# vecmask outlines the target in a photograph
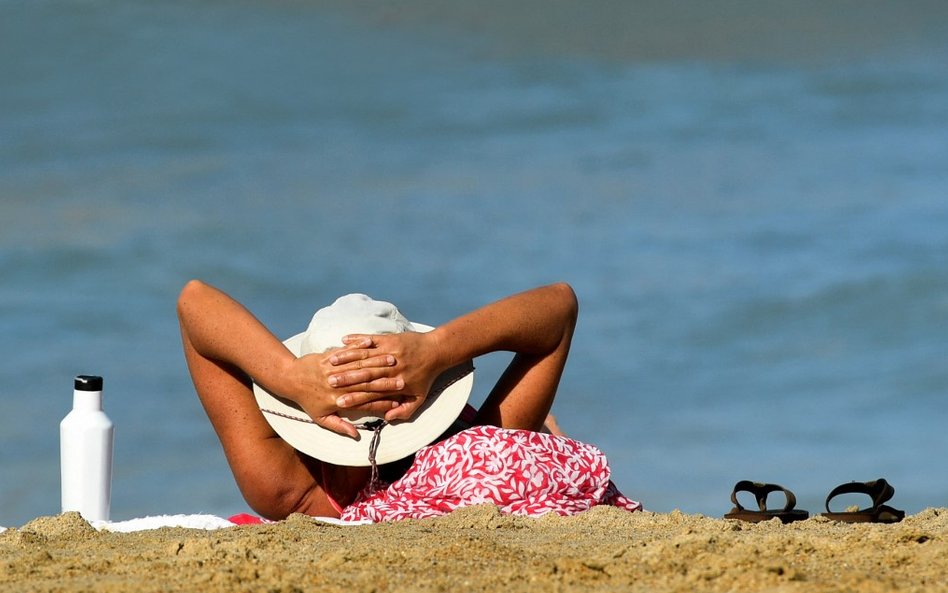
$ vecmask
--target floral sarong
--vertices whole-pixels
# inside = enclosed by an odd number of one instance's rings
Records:
[[[552,512],[562,515],[574,514],[602,504],[611,505],[631,511],[641,510],[641,505],[621,495],[610,479],[611,475],[605,456],[598,448],[569,438],[531,431],[505,429],[492,426],[476,426],[420,450],[408,472],[397,481],[372,493],[365,491],[342,512],[342,520],[393,521],[442,515],[459,508],[481,504],[494,504],[505,514],[537,516]]]

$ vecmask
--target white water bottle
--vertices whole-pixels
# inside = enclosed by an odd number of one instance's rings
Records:
[[[75,377],[72,411],[60,423],[61,453],[61,478],[62,512],[77,511],[88,521],[108,521],[110,512],[113,436],[113,424],[102,409],[102,377],[82,375]]]

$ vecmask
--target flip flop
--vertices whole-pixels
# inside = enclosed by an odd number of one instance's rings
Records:
[[[795,495],[789,490],[779,485],[741,480],[735,485],[731,495],[731,500],[735,507],[723,517],[730,519],[734,519],[752,522],[759,522],[777,518],[784,523],[788,523],[799,520],[807,519],[810,515],[807,511],[794,509],[796,502]],[[786,498],[786,502],[782,510],[768,510],[766,503],[768,495],[774,492],[783,492]],[[759,509],[758,511],[745,509],[739,502],[737,498],[737,492],[749,492],[755,496]]]
[[[839,485],[831,491],[826,500],[825,505],[827,512],[820,515],[832,520],[849,523],[895,523],[900,521],[905,517],[905,512],[883,504],[893,497],[895,490],[885,479],[880,478],[869,482],[852,482]],[[866,494],[872,499],[872,506],[858,511],[834,512],[830,510],[830,501],[841,494]]]

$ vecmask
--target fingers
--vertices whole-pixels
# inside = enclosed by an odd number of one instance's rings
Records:
[[[402,396],[402,401],[392,400],[390,395],[370,392],[355,392],[340,396],[336,401],[336,405],[341,409],[359,408],[373,413],[384,414],[385,421],[402,420],[410,420],[424,399],[414,396]]]
[[[383,417],[388,412],[394,408],[399,406],[400,402],[389,398],[380,400],[370,401],[364,404],[348,408],[357,410],[361,413]],[[379,394],[367,394],[377,398]]]
[[[414,414],[423,402],[424,398],[414,397],[409,397],[385,414],[385,420],[389,422],[396,420],[402,420],[406,421],[411,419]]]
[[[358,438],[358,429],[350,422],[344,419],[337,414],[333,413],[325,416],[315,418],[314,421],[317,425],[337,433],[354,438]],[[382,416],[395,407],[399,406],[399,402],[390,399],[379,401],[371,401],[358,407],[360,411],[373,415]],[[378,394],[365,394],[376,396]]]
[[[343,336],[342,341],[346,347],[365,348],[371,348],[374,344],[374,340],[372,335],[360,334],[352,334]]]
[[[361,368],[387,366],[393,366],[396,361],[395,357],[390,354],[379,354],[373,350],[361,348],[348,348],[334,351],[328,360],[333,366],[352,365],[357,368]]]
[[[387,370],[373,369],[362,369],[333,374],[326,378],[330,386],[336,388],[354,387],[358,386],[361,390],[375,392],[390,391],[397,391],[404,388],[404,380],[400,377],[389,377]]]
[[[335,414],[332,414],[313,419],[316,424],[336,433],[354,438],[358,438],[358,430],[349,422]]]
[[[393,400],[392,390],[385,390],[383,391],[360,391],[352,392],[340,395],[336,400],[336,406],[341,409],[360,408],[379,413],[386,413],[396,406],[400,405],[401,396],[397,396],[400,400]],[[383,406],[380,408],[373,408],[372,405],[378,405]]]

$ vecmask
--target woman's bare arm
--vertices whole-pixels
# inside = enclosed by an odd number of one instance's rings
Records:
[[[390,377],[403,379],[405,387],[397,392],[404,397],[403,403],[385,414],[388,420],[409,419],[421,404],[435,378],[444,370],[480,355],[496,351],[514,351],[515,357],[479,411],[479,422],[514,428],[540,429],[550,409],[566,360],[578,312],[575,294],[567,284],[559,283],[534,289],[505,298],[454,319],[430,332],[376,336],[354,335],[347,339],[353,343],[363,343],[367,338],[372,340],[372,348],[354,350],[346,354],[346,359],[391,354],[397,363],[384,372]],[[347,370],[335,374],[337,385],[358,386],[361,381],[373,379],[365,370]],[[341,395],[337,401],[340,407],[356,406],[380,397],[379,393],[364,392]]]
[[[380,353],[344,364],[334,366],[329,360],[331,353],[315,354],[297,358],[248,310],[225,293],[196,279],[185,286],[178,301],[178,314],[184,339],[201,356],[236,367],[267,390],[297,402],[320,426],[355,437],[357,430],[337,415],[336,398],[351,387],[337,388],[330,384],[329,377],[334,371],[363,369],[370,376],[379,369],[392,366],[396,361],[390,354]],[[378,377],[379,381],[370,380],[359,386],[360,391],[377,389],[394,390],[401,386],[400,380]],[[378,413],[392,409],[392,401],[379,401],[372,409]],[[368,345],[369,340],[353,342],[347,349]]]

